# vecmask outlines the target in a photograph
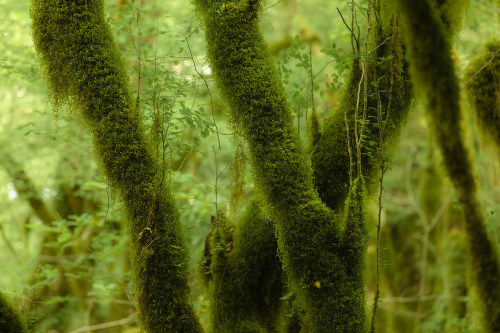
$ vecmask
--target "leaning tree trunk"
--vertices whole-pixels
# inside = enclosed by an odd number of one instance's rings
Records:
[[[477,188],[473,173],[473,169],[463,139],[460,126],[460,107],[459,102],[460,90],[453,63],[450,38],[430,0],[421,1],[397,0],[404,18],[412,77],[417,87],[425,96],[427,100],[426,107],[435,136],[443,157],[446,170],[453,184],[464,213],[465,227],[469,248],[472,287],[477,291],[485,332],[500,332],[500,273],[496,249],[486,230],[481,206],[477,196]]]
[[[366,328],[364,278],[363,269],[365,246],[362,239],[366,234],[363,215],[364,182],[359,178],[352,190],[346,216],[337,216],[321,202],[313,184],[312,169],[302,148],[293,125],[291,113],[287,105],[285,93],[260,30],[258,14],[261,5],[259,1],[237,1],[228,5],[225,1],[206,1],[200,0],[196,3],[205,23],[209,59],[219,87],[232,110],[235,126],[240,127],[248,144],[256,179],[276,220],[278,243],[284,269],[288,277],[288,285],[295,294],[303,332],[363,332]],[[341,232],[340,225],[345,223],[345,231]]]
[[[79,110],[93,136],[96,153],[110,185],[120,193],[130,224],[130,237],[132,245],[132,259],[135,276],[136,296],[140,325],[148,332],[168,331],[173,332],[200,332],[201,328],[189,301],[188,274],[188,255],[174,199],[161,178],[160,165],[154,158],[143,131],[139,113],[135,108],[126,73],[109,27],[105,20],[102,0],[71,1],[53,0],[33,0],[31,4],[31,16],[33,20],[33,38],[44,67],[54,105],[68,101],[71,107]]]

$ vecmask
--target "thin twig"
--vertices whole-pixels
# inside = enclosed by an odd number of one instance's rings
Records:
[[[353,38],[356,42],[356,45],[359,45],[359,43],[353,31],[349,25],[348,25],[343,16],[339,8],[337,6],[337,11],[338,11],[342,20],[344,24],[347,28],[349,30],[351,37],[351,45],[353,52],[356,52],[357,47],[356,49],[354,46]]]
[[[215,118],[214,112],[213,99],[211,91],[205,78],[202,73],[198,71],[197,66],[192,53],[189,42],[189,38],[190,38],[192,34],[196,29],[194,29],[185,39],[188,47],[192,62],[193,62],[194,68],[196,72],[202,79],[209,94],[211,109],[211,113],[216,132],[218,143],[219,150],[221,150],[221,144],[219,136],[219,132],[217,124]]]
[[[138,7],[137,9],[137,16],[136,21],[138,28],[138,58],[137,56],[138,62],[138,79],[137,88],[136,109],[136,113],[139,109],[140,101],[140,92],[141,72],[141,64],[142,60],[141,49],[141,41],[140,34],[141,36],[140,23],[140,12]]]
[[[353,167],[353,158],[352,151],[350,143],[350,137],[348,121],[347,116],[347,112],[344,112],[344,117],[346,128],[347,141],[347,145],[349,157],[349,162],[350,160],[349,167],[349,180],[350,188],[352,187],[353,183],[352,175]]]
[[[313,115],[315,112],[314,93],[314,81],[313,74],[312,55],[312,46],[310,41],[309,46],[309,63],[310,75],[311,95],[311,99],[312,109]],[[307,110],[306,112],[306,123],[307,121]]]
[[[275,6],[279,4],[285,0],[279,0],[279,1],[269,6],[264,8],[263,10],[266,10]]]
[[[364,77],[366,74],[365,72],[363,62],[362,64],[362,71],[360,80],[358,84],[357,97],[356,101],[356,105],[354,117],[354,131],[356,148],[357,168],[358,172],[358,176],[361,176],[360,169],[361,171],[361,139],[360,134],[358,131],[358,123],[359,107],[361,91],[361,87],[364,79]]]
[[[471,80],[488,66],[490,65],[500,51],[500,48],[498,48],[492,55],[490,59],[485,63],[464,83],[464,87],[465,87],[469,84]]]
[[[86,326],[84,326],[70,332],[71,333],[80,333],[101,330],[113,327],[120,326],[134,322],[136,320],[135,317],[136,313],[135,312],[122,319],[94,325]]]
[[[214,153],[215,171],[216,176],[215,179],[215,216],[218,217],[218,177],[219,179],[218,170],[217,155],[216,150],[214,146],[212,146],[213,151]]]

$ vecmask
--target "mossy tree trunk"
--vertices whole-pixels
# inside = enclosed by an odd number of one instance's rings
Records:
[[[500,273],[496,248],[486,231],[482,209],[477,196],[477,187],[473,174],[473,170],[461,132],[460,123],[460,107],[459,102],[460,90],[453,63],[450,38],[431,1],[397,0],[404,18],[412,77],[417,87],[427,100],[426,107],[437,142],[442,154],[446,170],[453,184],[464,213],[464,221],[470,256],[471,282],[478,295],[478,299],[483,317],[483,324],[485,332],[500,332]]]
[[[15,308],[3,293],[0,293],[0,331],[4,333],[26,333],[28,332],[23,318],[19,312],[19,309]]]
[[[218,84],[233,113],[234,126],[242,132],[249,146],[251,161],[258,184],[271,213],[277,231],[279,251],[288,280],[287,284],[294,295],[294,311],[299,314],[302,332],[361,332],[367,329],[364,288],[364,257],[366,228],[364,224],[364,180],[358,179],[350,189],[345,116],[352,125],[356,98],[353,86],[358,86],[361,75],[359,67],[355,65],[342,104],[342,109],[337,111],[335,119],[326,126],[330,132],[312,134],[318,140],[311,144],[315,170],[322,172],[321,168],[335,164],[336,170],[315,175],[315,179],[329,184],[323,188],[313,183],[313,170],[293,127],[291,114],[286,103],[286,96],[259,28],[260,1],[196,1],[205,26],[209,59]],[[410,85],[404,75],[402,49],[395,25],[393,35],[395,42],[382,48],[381,55],[395,54],[394,67],[379,75],[385,80],[380,82],[388,91],[391,84],[394,89],[393,114],[387,124],[388,130],[384,135],[384,143],[396,137],[408,110]],[[377,104],[390,105],[386,95],[372,98],[370,112],[374,112]],[[378,135],[377,125],[367,124],[368,137]],[[333,200],[327,199],[333,190]],[[366,168],[372,173],[373,164]]]
[[[221,214],[213,220],[212,231],[209,237],[210,247],[210,253],[206,255],[203,268],[204,277],[209,279],[211,307],[211,331],[232,333],[237,332],[275,332],[280,303],[279,299],[283,294],[281,264],[278,257],[276,240],[271,222],[263,212],[260,201],[254,200],[249,204],[245,213],[238,223],[234,224]]]
[[[304,331],[315,332],[329,332],[333,330],[348,332],[362,332],[365,326],[365,305],[363,284],[357,275],[358,271],[351,271],[343,257],[348,249],[361,256],[364,251],[361,242],[364,230],[356,225],[346,232],[346,243],[343,242],[339,220],[321,201],[313,185],[311,168],[302,149],[292,124],[292,117],[287,105],[284,91],[259,28],[258,12],[260,8],[260,1],[239,1],[232,3],[221,1],[197,1],[205,22],[208,52],[210,61],[220,89],[231,107],[237,125],[241,127],[249,146],[252,163],[258,183],[277,220],[278,247],[282,256],[283,265],[289,277],[289,285],[296,294],[296,301],[302,313],[302,326]],[[338,249],[335,244],[344,244],[347,249]]]
[[[469,63],[465,76],[465,84],[467,93],[476,115],[476,119],[483,130],[490,135],[500,148],[500,39],[491,39],[486,44],[483,51],[478,55]]]
[[[55,106],[67,100],[72,107],[79,109],[93,136],[95,149],[110,185],[120,193],[130,224],[129,228],[132,245],[132,259],[135,276],[136,298],[141,326],[148,332],[168,331],[173,332],[200,332],[201,328],[189,301],[188,274],[188,254],[173,197],[163,182],[160,164],[154,158],[142,128],[139,113],[135,108],[126,73],[108,25],[105,21],[102,0],[71,1],[51,0],[32,0],[31,5],[31,16],[33,20],[33,37],[37,51],[41,58]]]

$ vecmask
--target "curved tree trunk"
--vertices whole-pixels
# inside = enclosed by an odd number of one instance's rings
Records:
[[[154,158],[141,125],[139,112],[135,110],[126,73],[109,27],[105,21],[102,0],[72,1],[50,0],[33,0],[31,6],[31,16],[33,20],[33,37],[37,51],[42,60],[55,106],[67,100],[71,106],[79,109],[93,135],[95,150],[111,186],[119,192],[130,222],[130,237],[132,244],[132,259],[135,276],[137,306],[141,325],[148,332],[166,331],[173,332],[200,332],[201,328],[189,301],[188,274],[188,255],[174,199],[160,177],[160,165]]]
[[[460,91],[453,64],[450,38],[430,1],[397,0],[404,18],[412,77],[418,89],[425,94],[427,101],[426,107],[438,145],[443,156],[446,170],[452,182],[464,213],[465,227],[469,248],[472,286],[478,292],[478,299],[483,317],[483,325],[486,332],[500,332],[500,273],[496,248],[486,231],[482,209],[477,196],[477,188],[473,173],[473,169],[463,139],[460,126],[460,107],[459,103]]]

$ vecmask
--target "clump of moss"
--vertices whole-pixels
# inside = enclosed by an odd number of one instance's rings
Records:
[[[479,304],[483,318],[483,327],[486,332],[500,332],[500,273],[497,253],[494,245],[486,231],[481,206],[477,197],[477,190],[472,167],[462,135],[460,125],[459,87],[455,72],[451,50],[451,36],[443,26],[437,12],[429,1],[398,0],[404,19],[412,78],[416,86],[426,98],[426,107],[437,142],[442,154],[445,167],[455,189],[463,210],[465,229],[469,245],[469,249],[472,287],[477,291]]]
[[[444,26],[450,34],[455,35],[459,32],[462,26],[462,22],[467,8],[470,0],[456,0],[452,1],[448,0],[435,0],[440,16],[441,20]]]
[[[136,295],[140,324],[145,331],[196,332],[202,331],[189,301],[188,274],[188,255],[174,199],[163,183],[159,161],[155,161],[141,124],[139,113],[134,104],[125,70],[109,27],[105,20],[102,0],[32,0],[31,12],[34,43],[43,65],[53,101],[56,105],[62,101],[68,101],[72,107],[80,111],[93,136],[95,149],[109,182],[120,194],[130,222],[130,236],[132,244],[132,261],[135,275]]]
[[[210,239],[210,266],[209,270],[211,279],[209,286],[211,301],[211,327],[214,332],[248,333],[273,331],[281,294],[281,264],[277,255],[277,245],[272,224],[265,216],[257,200],[252,200],[247,208],[245,213],[236,225],[230,222],[226,217],[219,215],[213,224]]]
[[[4,294],[0,292],[0,331],[4,333],[28,333],[24,320],[19,312],[14,307]]]
[[[486,43],[483,52],[473,59],[472,59],[467,68],[464,79],[467,93],[476,115],[476,118],[481,128],[493,138],[498,146],[500,146],[500,39],[492,39]]]

